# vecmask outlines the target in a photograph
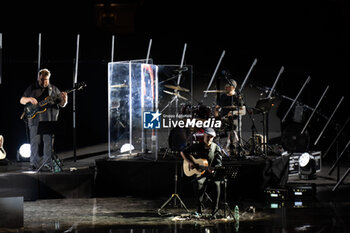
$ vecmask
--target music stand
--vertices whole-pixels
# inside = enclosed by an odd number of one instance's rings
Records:
[[[264,156],[267,156],[267,152],[268,136],[268,113],[271,109],[273,106],[275,102],[275,97],[268,97],[266,98],[259,98],[256,104],[253,112],[255,113],[253,114],[261,113],[263,116],[263,122],[262,120],[263,126],[263,150]]]
[[[173,200],[174,201],[173,204],[175,208],[176,204],[176,200],[178,199],[182,208],[184,208],[188,213],[189,211],[188,209],[182,200],[177,192],[178,178],[178,161],[175,161],[174,184],[174,193],[169,197],[167,201],[163,203],[163,204],[158,210],[158,214],[161,215],[162,215],[162,212],[161,212],[166,205],[171,201]]]
[[[234,215],[227,202],[227,186],[228,178],[235,178],[238,172],[239,166],[225,165],[227,166],[223,166],[216,169],[215,172],[214,178],[218,179],[222,182],[224,183],[224,205],[223,209],[224,213],[224,217],[227,218],[228,216],[232,216],[234,219]]]
[[[61,161],[60,161],[58,157],[55,153],[53,149],[54,139],[54,135],[61,130],[62,126],[58,124],[58,121],[43,121],[39,122],[37,134],[40,135],[48,134],[51,135],[52,140],[51,155],[52,162],[56,164],[58,167],[60,172],[62,169],[61,165],[63,165]],[[39,172],[46,163],[49,158],[46,159],[46,160],[42,162],[41,166],[38,168],[37,172]],[[54,170],[54,165],[53,168]]]
[[[257,110],[258,113],[262,113],[270,111],[270,110],[274,104],[275,100],[275,97],[272,97],[268,98],[259,98],[256,104],[254,109]]]

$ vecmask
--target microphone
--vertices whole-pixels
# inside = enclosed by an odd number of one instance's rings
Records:
[[[222,69],[221,74],[228,77],[232,77],[231,73],[229,73],[231,72],[227,70],[223,70]]]
[[[183,72],[188,71],[188,67],[182,67],[181,69],[181,67],[177,69],[174,69],[174,72],[178,72],[179,73]]]

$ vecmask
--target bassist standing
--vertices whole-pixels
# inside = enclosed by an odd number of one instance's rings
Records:
[[[32,117],[28,119],[28,124],[30,136],[31,153],[30,160],[30,165],[32,170],[38,169],[40,165],[39,148],[39,144],[43,142],[43,161],[47,161],[43,168],[44,170],[48,171],[52,171],[52,157],[53,137],[51,134],[47,134],[39,135],[38,130],[39,122],[44,121],[57,121],[59,109],[65,107],[68,100],[66,92],[62,92],[54,85],[50,83],[50,78],[51,74],[48,69],[41,69],[38,74],[38,78],[36,82],[30,85],[25,91],[20,101],[21,105],[32,105],[36,106],[40,102],[49,96],[56,96],[59,98],[53,98],[53,100],[48,103],[45,103],[45,107],[42,112],[38,112],[41,114],[36,114]]]

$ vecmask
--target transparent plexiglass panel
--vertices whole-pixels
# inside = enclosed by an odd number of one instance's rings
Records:
[[[180,67],[176,65],[153,65],[149,60],[146,64],[142,61],[119,62],[109,63],[109,80],[108,84],[109,100],[109,107],[108,111],[109,119],[109,156],[113,158],[118,158],[122,157],[128,159],[135,158],[140,156],[151,159],[157,160],[159,151],[163,149],[169,148],[169,136],[171,129],[162,127],[163,122],[161,120],[163,116],[182,114],[191,114],[193,104],[192,91],[192,67],[188,66]],[[155,118],[159,119],[158,125],[149,122]]]
[[[143,112],[154,112],[158,107],[157,66],[150,64],[134,62],[119,62],[109,63],[109,81],[108,85],[109,99],[109,157],[126,156],[130,158],[147,154],[149,158],[157,159],[157,137],[155,129],[144,129],[143,124]]]

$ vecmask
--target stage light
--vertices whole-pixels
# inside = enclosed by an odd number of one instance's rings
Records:
[[[316,166],[315,157],[306,152],[302,154],[301,154],[298,160],[299,162],[299,178],[304,180],[315,179],[316,177]]]
[[[134,150],[134,146],[131,144],[127,143],[123,145],[122,146],[120,150],[121,154],[122,153],[128,152]]]
[[[27,144],[22,144],[17,153],[17,160],[20,161],[29,161],[29,160],[31,153],[31,149],[30,144],[26,143]]]
[[[303,153],[299,158],[299,166],[301,167],[305,167],[309,164],[311,157],[312,156],[308,153]]]

